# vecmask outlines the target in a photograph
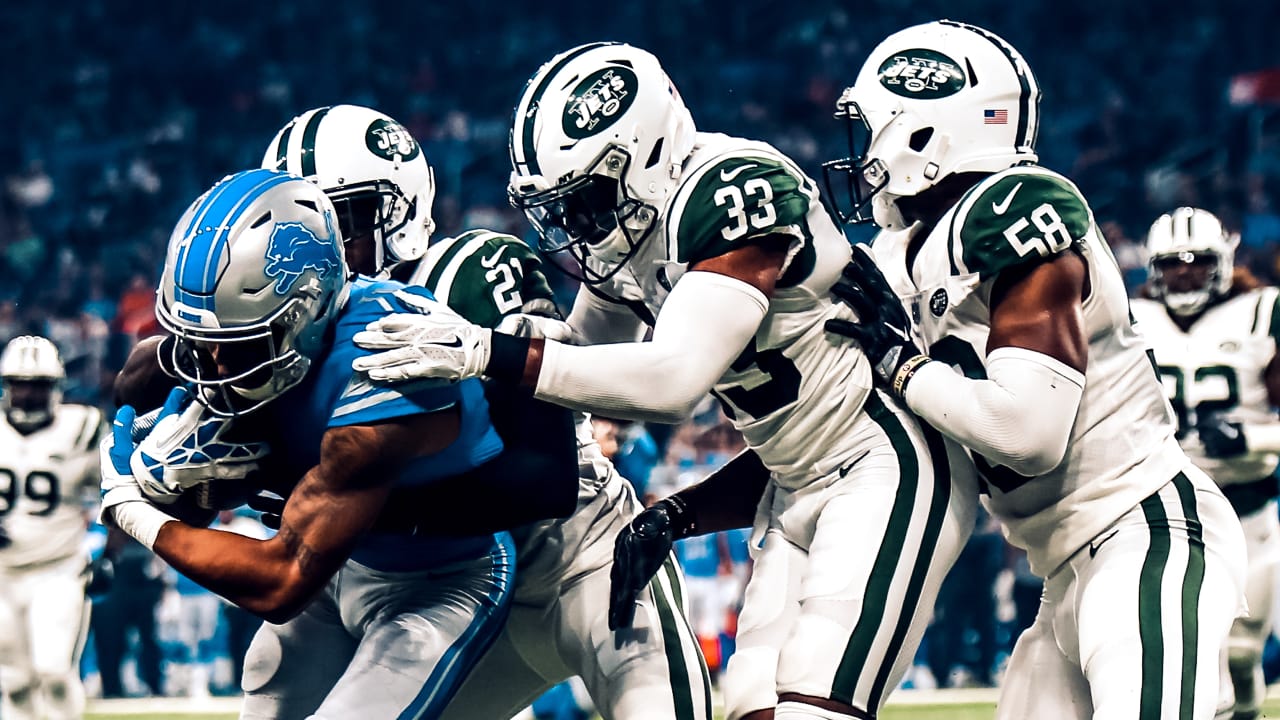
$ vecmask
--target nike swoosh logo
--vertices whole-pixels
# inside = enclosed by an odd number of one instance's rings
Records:
[[[1118,530],[1113,530],[1110,534],[1095,542],[1090,542],[1090,546],[1089,553],[1091,558],[1096,556],[1097,553],[1101,546],[1118,534]]]
[[[720,179],[724,182],[730,182],[742,172],[750,168],[756,167],[757,163],[748,163],[732,169],[731,171],[727,169],[722,169],[720,172]]]
[[[998,203],[993,202],[992,205],[993,212],[997,215],[1002,215],[1007,211],[1011,204],[1014,197],[1023,185],[1020,181],[1009,193],[1002,202]]]
[[[480,262],[483,267],[488,268],[493,268],[498,263],[499,259],[503,254],[507,248],[505,244],[500,246],[498,250],[490,257],[486,258],[482,258]]]
[[[451,342],[439,342],[435,343],[437,346],[449,348],[458,348],[462,347],[463,343],[459,337],[455,335]]]

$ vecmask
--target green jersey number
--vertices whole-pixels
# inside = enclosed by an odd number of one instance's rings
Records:
[[[1025,256],[1034,251],[1045,257],[1064,250],[1072,244],[1071,235],[1060,215],[1050,203],[1043,203],[1032,211],[1027,217],[1020,217],[1004,230],[1004,235],[1020,257]],[[1022,234],[1033,225],[1042,235],[1023,238]]]
[[[1187,378],[1181,367],[1160,365],[1158,369],[1162,378],[1171,381],[1165,383],[1166,393],[1176,415],[1178,424],[1177,435],[1180,439],[1186,435],[1194,425],[1199,414],[1209,414],[1230,411],[1239,405],[1238,377],[1234,368],[1226,365],[1213,365],[1197,368],[1192,376],[1191,382],[1196,386],[1198,398],[1208,395],[1208,384],[1215,378],[1220,378],[1225,385],[1224,397],[1205,399],[1190,408],[1187,403]]]
[[[480,260],[482,266],[487,268],[484,277],[486,282],[490,283],[496,310],[501,315],[517,310],[523,305],[517,278],[524,275],[518,258],[512,257],[503,262],[498,262],[504,248],[491,256]]]
[[[761,229],[770,227],[777,221],[777,214],[773,204],[774,191],[767,179],[757,178],[748,179],[741,188],[735,185],[722,186],[713,195],[716,206],[722,207],[726,205],[731,224],[721,230],[722,238],[731,241],[746,235],[750,228]],[[748,208],[746,203],[749,199],[752,203],[752,207]]]
[[[798,400],[801,376],[793,362],[783,354],[780,347],[758,352],[754,336],[749,345],[730,367],[733,371],[741,373],[753,369],[765,376],[766,380],[750,388],[740,385],[713,392],[730,418],[737,418],[737,410],[758,419],[774,412]]]
[[[972,345],[956,336],[946,336],[929,347],[930,358],[958,367],[966,377],[974,379],[987,379],[985,367]],[[978,453],[970,451],[980,477],[987,483],[1006,493],[1013,491],[1034,478],[1022,475],[1005,466],[992,463]]]
[[[0,518],[14,510],[20,493],[30,500],[44,505],[41,509],[29,511],[30,515],[45,517],[51,515],[61,503],[58,477],[46,471],[37,470],[28,473],[22,483],[12,470],[0,468],[0,501],[3,505],[0,509]]]

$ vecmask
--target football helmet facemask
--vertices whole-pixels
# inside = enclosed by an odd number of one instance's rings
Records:
[[[10,425],[21,433],[26,434],[47,426],[52,422],[61,399],[61,384],[65,378],[65,370],[56,346],[47,338],[36,336],[18,336],[11,340],[0,354],[0,404]]]
[[[370,242],[371,248],[353,250],[351,271],[376,275],[396,264],[420,259],[425,252],[434,226],[432,211],[435,194],[434,176],[420,145],[400,123],[375,110],[353,104],[312,109],[293,119],[277,133],[264,155],[262,167],[289,172],[312,181],[324,190],[336,209],[340,232],[348,244]],[[363,267],[353,266],[358,257]]]
[[[230,417],[254,410],[300,382],[323,347],[325,333],[345,298],[347,269],[333,206],[326,195],[312,182],[281,172],[262,169],[241,172],[225,178],[189,206],[171,236],[155,308],[161,325],[176,337],[168,363],[182,379],[201,388],[196,397],[219,416]]]
[[[995,172],[1037,159],[1034,147],[1038,128],[1040,89],[1030,68],[1017,51],[993,33],[971,25],[943,20],[908,28],[891,35],[874,49],[852,85],[838,99],[835,117],[847,123],[850,156],[823,164],[826,189],[843,222],[874,222],[883,229],[898,230],[908,226],[896,203],[899,198],[917,196],[952,175],[967,172]]]
[[[1231,288],[1234,255],[1237,239],[1226,231],[1217,217],[1201,208],[1182,207],[1158,218],[1150,228],[1147,238],[1151,291],[1173,314],[1182,317],[1196,315],[1212,302],[1225,296]]]
[[[539,233],[538,251],[551,256],[567,252],[576,262],[576,271],[551,262],[584,282],[597,285],[615,274],[636,252],[654,229],[680,179],[683,163],[693,149],[695,132],[692,116],[654,55],[626,44],[594,43],[563,52],[541,67],[529,81],[515,110],[510,142],[512,172],[508,194],[514,207],[524,212]]]

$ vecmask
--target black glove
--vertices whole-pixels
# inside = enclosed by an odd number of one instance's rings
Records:
[[[261,513],[260,520],[265,527],[274,530],[279,530],[286,500],[268,491],[263,491],[247,499],[247,503],[249,507]]]
[[[911,322],[900,300],[869,254],[859,246],[854,248],[851,262],[844,267],[841,278],[830,290],[839,299],[854,309],[860,319],[856,322],[838,319],[828,320],[824,326],[826,331],[852,339],[859,344],[872,365],[877,383],[900,398],[912,373],[930,359],[911,340]]]
[[[92,599],[103,597],[110,592],[114,582],[114,564],[108,555],[103,554],[91,562],[88,570],[89,578],[86,587],[86,594]]]
[[[1196,428],[1200,440],[1204,447],[1206,456],[1211,458],[1226,459],[1238,457],[1245,454],[1248,450],[1242,423],[1228,421],[1219,413],[1207,413],[1197,417]]]
[[[611,582],[608,620],[611,631],[631,627],[638,597],[668,557],[674,541],[689,536],[694,528],[694,514],[680,497],[672,496],[658,502],[642,511],[616,537],[613,563],[610,574]]]

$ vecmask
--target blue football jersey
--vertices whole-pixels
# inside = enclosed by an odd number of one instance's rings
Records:
[[[315,358],[305,380],[275,401],[276,420],[279,424],[284,446],[272,448],[297,478],[319,462],[322,435],[329,428],[366,424],[439,411],[456,406],[461,408],[460,436],[442,451],[415,459],[404,466],[395,479],[396,486],[420,485],[467,471],[496,456],[502,449],[502,442],[490,422],[482,384],[474,379],[453,383],[434,380],[393,384],[374,383],[350,367],[355,358],[372,353],[356,346],[352,338],[370,322],[395,313],[418,312],[405,295],[432,296],[423,288],[359,277],[352,284],[349,296],[335,321],[333,338],[327,350]],[[371,532],[364,537],[352,555],[352,559],[376,570],[393,571],[424,569],[488,553],[493,535],[456,538],[424,538],[405,534]]]

